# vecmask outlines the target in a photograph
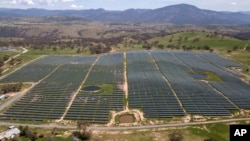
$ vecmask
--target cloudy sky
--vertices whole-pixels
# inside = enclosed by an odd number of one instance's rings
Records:
[[[57,9],[92,9],[103,8],[107,10],[123,10],[131,8],[142,8],[153,9],[163,7],[169,5],[184,3],[194,5],[200,8],[205,9],[209,9],[219,11],[250,11],[250,0],[0,0],[0,7],[3,8],[20,8],[24,9],[29,8],[34,8]]]

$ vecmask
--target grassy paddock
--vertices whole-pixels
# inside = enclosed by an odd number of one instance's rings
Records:
[[[5,55],[9,55],[10,57],[10,58],[20,53],[18,52],[4,51],[0,51],[0,60],[2,60],[4,56]]]
[[[183,33],[172,34],[174,35],[169,35],[161,37],[158,37],[148,40],[149,43],[152,43],[156,41],[159,41],[159,44],[167,45],[174,44],[172,45],[177,45],[181,47],[184,46],[203,46],[207,45],[212,48],[222,49],[231,50],[236,46],[238,46],[239,49],[243,49],[244,48],[246,44],[250,44],[250,41],[243,41],[233,38],[225,36],[219,35],[213,35],[213,37],[210,37],[212,35],[211,33],[195,32],[181,32]],[[198,41],[193,41],[196,39],[198,39]]]
[[[206,71],[202,72],[197,72],[193,74],[200,74],[205,76],[205,78],[200,80],[204,80],[209,81],[214,81],[218,82],[223,81],[216,73],[209,71]],[[201,79],[197,79],[199,80]]]
[[[94,92],[90,92],[88,93],[101,94],[113,94],[114,86],[113,84],[99,84],[97,85],[83,85],[81,90],[84,91],[83,89],[86,87],[91,86],[96,86],[100,87],[100,91]]]

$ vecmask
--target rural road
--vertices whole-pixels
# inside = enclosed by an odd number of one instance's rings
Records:
[[[23,96],[37,84],[35,83],[33,84],[31,84],[33,85],[29,88],[21,92],[18,92],[14,95],[16,96],[11,97],[9,100],[4,103],[0,105],[0,111],[1,111],[8,107],[16,101],[18,100]]]
[[[169,124],[151,125],[135,126],[117,127],[108,127],[102,126],[96,127],[98,126],[91,126],[87,128],[91,130],[102,131],[117,131],[134,130],[152,129],[158,128],[175,127],[189,126],[198,125],[208,124],[219,123],[235,122],[242,121],[250,121],[250,118],[239,118],[235,119],[229,119],[213,121],[196,122],[186,123],[173,123]],[[44,129],[53,128],[68,129],[76,129],[76,126],[66,126],[62,125],[44,124],[37,125],[33,124],[24,124],[18,123],[4,122],[0,122],[0,126],[12,126],[10,125],[19,126],[27,126],[35,128],[46,128]]]
[[[14,96],[4,103],[0,105],[0,111],[1,111],[6,108],[14,102],[21,98],[24,94],[23,92],[19,92],[15,94],[17,95],[15,96]]]
[[[6,61],[3,63],[5,64],[9,62],[13,59],[18,57],[22,54],[24,54],[28,52],[28,50],[26,48],[22,47],[20,48],[22,48],[22,52],[12,57],[11,57]],[[4,70],[3,70],[2,74],[3,73],[9,70],[9,68],[8,68]]]
[[[28,52],[28,50],[26,48],[22,47],[20,48],[22,48],[22,52],[21,52],[18,54],[12,57],[11,57],[6,61],[4,62],[7,63],[10,61],[10,60],[18,57],[22,54],[24,54]]]

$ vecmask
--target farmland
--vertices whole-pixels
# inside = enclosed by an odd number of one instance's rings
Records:
[[[44,56],[30,63],[1,79],[0,83],[15,83],[19,82],[28,83],[33,83],[34,87],[0,115],[1,120],[42,122],[87,120],[92,123],[106,124],[110,121],[111,111],[117,112],[125,110],[127,105],[129,110],[137,109],[141,111],[146,119],[171,119],[177,117],[181,118],[190,115],[198,115],[208,117],[218,117],[229,118],[233,116],[235,111],[250,109],[250,85],[240,80],[241,74],[233,71],[229,71],[227,67],[241,67],[242,65],[227,59],[221,57],[214,53],[196,52],[164,51],[136,51],[138,52],[117,53],[94,56]],[[96,86],[100,87],[100,91],[84,91],[85,86]],[[206,75],[204,79],[195,79],[192,74],[201,74]],[[123,76],[127,76],[128,87],[124,86],[126,80]],[[217,79],[206,79],[207,77],[212,75]],[[125,91],[128,91],[128,100],[125,96]],[[124,75],[124,68],[126,68],[126,74]]]

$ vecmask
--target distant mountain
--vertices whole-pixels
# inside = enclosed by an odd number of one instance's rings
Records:
[[[247,13],[237,12],[219,12],[208,10],[200,9],[194,6],[185,4],[181,4],[177,5],[174,5],[156,9],[130,9],[123,11],[109,11],[102,9],[78,10],[56,10],[34,9],[29,9],[25,10],[17,9],[0,9],[0,17],[23,16],[60,16],[75,17],[79,17],[83,19],[94,21],[109,22],[145,22],[162,23],[185,24],[250,24],[250,17]]]
[[[241,13],[250,15],[250,11],[242,11]]]

